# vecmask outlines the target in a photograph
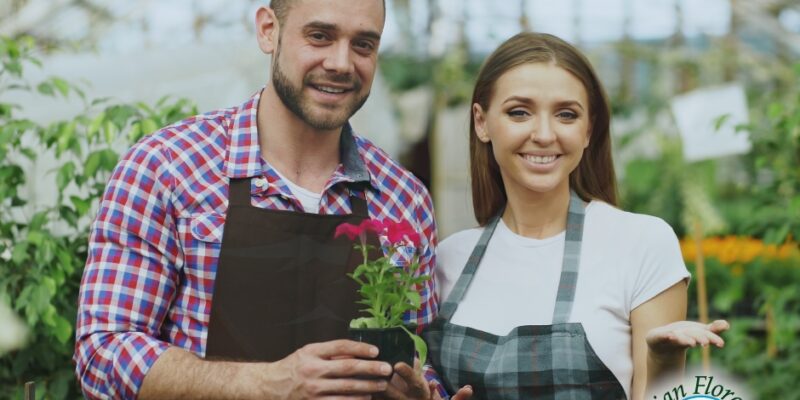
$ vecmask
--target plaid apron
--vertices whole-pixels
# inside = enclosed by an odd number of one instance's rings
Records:
[[[571,196],[568,215],[563,263],[552,325],[528,325],[516,327],[506,336],[498,336],[472,328],[456,325],[450,321],[471,283],[500,217],[496,216],[487,225],[452,292],[441,307],[439,315],[423,334],[428,344],[431,363],[443,379],[445,387],[450,393],[467,384],[472,385],[475,399],[626,399],[625,390],[592,349],[581,324],[569,322],[577,282],[584,215],[583,201],[573,192]]]

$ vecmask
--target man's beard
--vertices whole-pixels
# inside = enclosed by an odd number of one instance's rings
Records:
[[[315,129],[322,130],[329,130],[342,127],[352,115],[356,113],[364,104],[369,96],[369,92],[360,97],[355,97],[353,101],[347,104],[341,112],[330,115],[314,115],[310,101],[303,92],[303,88],[322,77],[309,75],[305,76],[300,87],[294,87],[280,67],[279,56],[279,51],[275,52],[276,61],[273,67],[272,80],[276,93],[286,107],[307,124]],[[353,93],[358,94],[362,87],[361,81],[353,79],[352,74],[326,74],[323,80],[327,82],[350,84]]]

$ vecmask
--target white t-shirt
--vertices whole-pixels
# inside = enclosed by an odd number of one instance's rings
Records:
[[[671,227],[660,218],[622,211],[602,202],[593,201],[587,205],[577,286],[570,322],[581,322],[592,348],[617,378],[630,398],[633,370],[630,318],[631,311],[681,280],[688,279],[689,274],[683,262],[677,238]],[[561,272],[565,233],[541,240],[523,237],[513,232],[500,220],[472,283],[451,320],[455,324],[471,327],[498,335],[505,335],[515,327],[523,325],[551,325],[557,290]],[[475,228],[456,233],[444,240],[438,247],[436,277],[440,304],[445,301],[453,288],[484,228]]]
[[[316,193],[298,185],[284,176],[276,169],[273,169],[276,173],[286,184],[294,196],[298,199],[306,213],[311,213],[318,214],[321,200],[322,193]]]

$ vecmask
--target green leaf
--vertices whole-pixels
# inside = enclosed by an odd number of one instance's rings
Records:
[[[63,97],[67,97],[69,93],[70,87],[70,86],[67,82],[62,79],[57,77],[52,77],[54,78],[51,78],[52,83],[57,89]]]
[[[142,131],[144,135],[148,135],[154,132],[159,129],[158,124],[157,126],[156,122],[149,118],[146,118],[142,123]]]
[[[56,181],[59,192],[62,192],[73,179],[74,179],[76,166],[73,161],[69,161],[62,165],[59,169],[56,177]]]
[[[40,231],[30,231],[27,236],[27,241],[35,246],[41,246],[43,242],[47,239],[46,235]]]
[[[30,258],[28,251],[29,244],[24,241],[15,244],[12,253],[12,261],[17,265],[21,265]]]
[[[421,305],[421,297],[419,293],[415,291],[407,291],[405,294],[409,302],[414,308],[414,309],[418,309]]]
[[[71,122],[67,123],[62,123],[58,134],[56,154],[58,155],[62,154],[65,150],[69,148],[71,142],[74,137],[75,127],[75,122]]]
[[[400,327],[407,333],[414,343],[415,349],[417,354],[420,361],[419,365],[421,366],[425,363],[427,356],[427,346],[425,342],[422,338],[408,330],[404,325]]]
[[[105,122],[103,131],[105,140],[107,144],[111,144],[114,140],[117,135],[118,131],[118,127],[110,120],[106,120]]]
[[[715,131],[719,131],[722,126],[726,121],[730,119],[731,115],[729,114],[724,114],[714,119],[714,129]]]
[[[102,150],[91,152],[88,156],[84,166],[84,175],[88,177],[92,177],[96,176],[98,170],[101,164],[103,156]]]
[[[53,333],[56,338],[61,344],[65,344],[71,339],[72,335],[72,328],[71,323],[61,316],[57,314],[54,319]]]
[[[42,82],[37,85],[37,91],[43,95],[52,96],[56,93],[55,92],[53,85],[51,83],[44,81],[46,82]]]
[[[96,142],[95,141],[98,133],[101,126],[105,120],[106,115],[104,111],[95,116],[92,120],[89,125],[87,129],[87,137],[90,143]]]
[[[73,204],[74,205],[79,216],[85,215],[88,211],[91,203],[90,200],[84,199],[77,196],[69,196]]]

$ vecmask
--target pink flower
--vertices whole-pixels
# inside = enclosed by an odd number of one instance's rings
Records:
[[[414,247],[418,247],[419,243],[419,235],[415,229],[411,225],[408,221],[404,220],[398,223],[392,222],[385,223],[385,227],[387,231],[387,237],[390,243],[395,244],[407,240],[411,242]]]
[[[353,240],[361,234],[362,229],[358,226],[348,223],[343,223],[336,227],[334,238],[337,238],[343,235],[347,237],[348,239]]]
[[[364,219],[359,226],[360,232],[373,232],[379,234],[384,230],[386,226],[382,221],[374,219]]]
[[[384,223],[382,221],[373,219],[365,219],[358,225],[347,223],[343,223],[336,227],[334,238],[344,235],[348,237],[351,241],[357,237],[361,238],[363,243],[367,232],[372,232],[376,234],[379,234],[384,231],[385,227]]]
[[[335,237],[343,235],[352,240],[359,236],[363,243],[367,232],[372,232],[379,235],[385,233],[387,238],[392,245],[397,244],[409,240],[414,247],[418,247],[420,240],[419,235],[409,222],[405,220],[398,223],[390,220],[384,221],[373,219],[365,219],[359,225],[355,225],[348,223],[342,223],[336,228]]]

